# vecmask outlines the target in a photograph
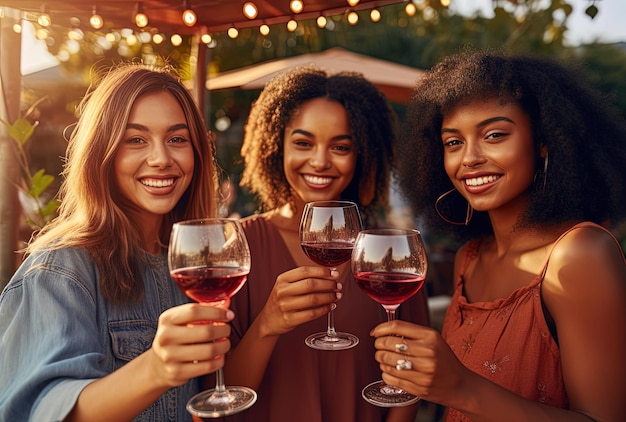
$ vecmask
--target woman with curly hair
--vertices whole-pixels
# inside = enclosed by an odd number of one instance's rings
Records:
[[[425,399],[448,407],[448,421],[540,421],[619,421],[626,415],[626,269],[624,254],[612,232],[626,217],[626,130],[624,122],[570,66],[540,57],[469,51],[443,59],[418,83],[407,114],[399,165],[400,186],[415,211],[439,231],[444,227],[467,242],[458,250],[454,270],[454,291],[441,333],[403,321],[379,325],[373,332],[383,379]],[[404,336],[409,350],[400,356],[394,349],[398,336]],[[413,365],[411,370],[397,370],[397,359],[408,359]]]
[[[364,422],[390,420],[394,413],[397,420],[414,421],[416,406],[388,410],[367,404],[361,397],[361,388],[380,377],[380,369],[371,355],[375,352],[368,332],[383,319],[380,306],[358,290],[347,262],[334,271],[313,264],[301,249],[298,231],[304,203],[317,200],[349,200],[358,203],[367,225],[373,224],[379,211],[386,209],[392,158],[392,148],[396,127],[396,118],[384,96],[359,73],[329,74],[315,67],[301,67],[278,76],[268,83],[253,106],[246,126],[242,152],[245,165],[241,184],[258,196],[263,213],[247,217],[242,221],[251,249],[252,265],[246,286],[233,298],[232,307],[238,317],[233,323],[233,349],[225,369],[227,382],[250,386],[258,391],[258,401],[254,406],[233,419],[256,421],[355,421]],[[326,315],[341,300],[334,313],[342,328],[358,336],[362,341],[350,350],[322,351],[309,348],[304,341],[311,332],[326,331]],[[403,317],[416,323],[429,324],[425,294],[420,294],[403,308]]]
[[[229,325],[192,325],[195,320],[230,321],[233,311],[189,302],[170,277],[167,262],[167,249],[172,223],[180,220],[206,217],[216,213],[216,172],[213,143],[191,95],[169,68],[129,64],[112,67],[88,92],[80,106],[80,117],[68,143],[59,214],[28,246],[26,258],[0,295],[0,421],[97,421],[181,421],[193,419],[185,407],[187,400],[201,390],[200,378],[222,367],[228,346]]]

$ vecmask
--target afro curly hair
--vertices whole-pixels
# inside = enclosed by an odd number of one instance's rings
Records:
[[[437,214],[434,205],[439,196],[454,187],[444,171],[441,132],[443,118],[453,107],[470,101],[496,99],[503,103],[515,102],[530,116],[535,153],[536,183],[530,186],[528,208],[518,223],[518,227],[542,227],[561,222],[586,220],[609,226],[616,225],[624,219],[626,212],[626,129],[625,122],[600,94],[588,86],[579,69],[546,57],[530,55],[513,55],[498,50],[468,51],[442,58],[417,84],[408,108],[396,154],[399,158],[398,175],[400,189],[415,213],[432,230],[453,235],[460,240],[493,233],[486,212],[475,212],[468,226],[446,224]],[[445,200],[441,213],[462,221],[465,217],[467,203],[458,193]],[[546,148],[550,156],[547,172],[543,173],[544,160],[539,153],[541,148]]]
[[[268,83],[252,106],[246,125],[241,153],[244,163],[240,185],[256,195],[263,210],[270,210],[288,203],[294,205],[295,199],[283,169],[283,148],[285,128],[294,114],[306,101],[322,97],[340,103],[346,110],[357,154],[357,161],[354,176],[350,184],[340,198],[358,203],[364,219],[372,216],[376,213],[387,209],[390,174],[393,163],[393,143],[397,130],[397,117],[384,95],[358,72],[342,72],[331,74],[315,66],[298,67],[277,76]]]

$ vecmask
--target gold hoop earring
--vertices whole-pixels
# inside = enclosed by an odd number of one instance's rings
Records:
[[[533,182],[537,184],[537,179],[541,176],[543,177],[542,186],[542,192],[546,192],[545,191],[547,180],[548,158],[548,152],[546,152],[546,156],[544,157],[544,161],[543,170],[537,170],[534,176]]]
[[[461,225],[468,226],[471,219],[473,215],[473,209],[468,201],[467,208],[465,220],[464,222],[459,222],[453,221],[443,216],[443,215],[439,209],[439,204],[442,199],[456,190],[454,188],[450,190],[439,196],[435,202],[435,210],[439,217],[444,221],[450,224],[457,225]]]
[[[548,153],[546,150],[546,155],[544,159],[544,167],[543,171],[544,173],[543,188],[544,193],[545,191],[547,179],[548,160]]]

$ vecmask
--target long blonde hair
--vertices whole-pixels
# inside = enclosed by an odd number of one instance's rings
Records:
[[[176,206],[165,218],[159,232],[160,242],[167,246],[172,223],[180,220],[212,216],[216,215],[217,177],[214,148],[214,137],[207,130],[203,118],[190,94],[174,75],[170,68],[148,66],[134,63],[111,67],[98,82],[88,90],[79,107],[79,119],[69,141],[63,175],[64,179],[59,191],[60,206],[58,217],[40,231],[25,250],[29,254],[39,250],[77,247],[86,249],[99,269],[101,289],[105,298],[113,303],[123,303],[141,300],[143,296],[143,281],[140,274],[143,261],[141,234],[127,216],[114,180],[114,158],[123,135],[134,102],[144,94],[165,90],[177,99],[186,117],[194,150],[194,172],[191,184]]]

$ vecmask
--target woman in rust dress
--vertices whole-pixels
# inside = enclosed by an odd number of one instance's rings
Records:
[[[448,421],[622,421],[626,412],[626,268],[622,249],[610,229],[617,230],[626,216],[626,131],[623,120],[568,67],[541,57],[515,56],[492,52],[466,53],[444,59],[420,82],[407,115],[407,130],[399,172],[402,187],[415,209],[435,224],[438,220],[468,242],[457,252],[454,276],[455,290],[443,324],[442,336],[428,328],[401,322],[396,325],[384,324],[375,329],[377,357],[385,373],[382,378],[426,399],[448,407]],[[406,353],[396,353],[394,335],[404,336],[408,346]],[[409,360],[411,369],[396,368],[398,359]]]

